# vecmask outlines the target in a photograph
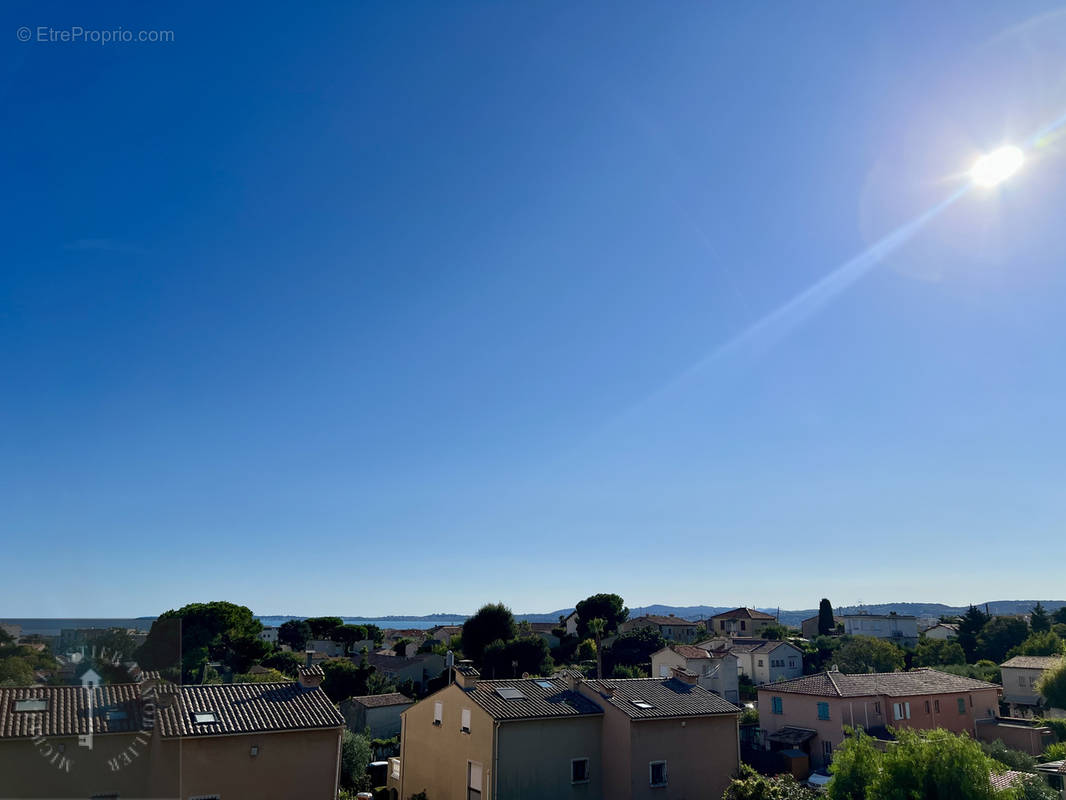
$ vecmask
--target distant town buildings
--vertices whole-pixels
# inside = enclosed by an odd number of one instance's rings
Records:
[[[843,616],[845,634],[871,637],[885,639],[901,645],[916,646],[918,639],[917,618],[913,616],[892,614],[888,615],[860,613]]]
[[[645,615],[621,622],[618,629],[620,634],[642,629],[649,629],[656,630],[665,640],[687,643],[693,642],[697,637],[702,624],[672,615],[667,616],[657,615]]]
[[[777,622],[774,616],[754,609],[746,608],[737,608],[711,617],[708,622],[708,632],[714,636],[743,637],[756,638],[768,626]]]
[[[1066,717],[1066,709],[1047,708],[1045,699],[1037,692],[1036,684],[1045,671],[1056,666],[1062,662],[1063,656],[1016,656],[1001,664],[1001,669],[1003,692],[1003,701],[1008,704],[1011,717],[1032,717],[1038,714],[1042,716],[1062,718]]]

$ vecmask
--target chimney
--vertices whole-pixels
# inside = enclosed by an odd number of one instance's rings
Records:
[[[671,668],[672,677],[680,681],[689,685],[696,685],[698,682],[698,674],[682,667],[675,666]]]
[[[324,678],[324,670],[319,666],[299,667],[298,674],[298,682],[301,689],[307,691],[319,687]]]
[[[316,651],[312,649],[306,649],[305,652],[305,667],[311,667],[313,663],[313,657]]]
[[[480,674],[477,669],[473,667],[471,663],[464,661],[454,667],[454,677],[455,683],[464,689],[472,689],[475,687]]]
[[[583,682],[583,677],[581,673],[576,670],[566,670],[563,675],[566,685],[568,690],[576,692],[578,691]]]
[[[612,684],[600,683],[600,693],[606,698],[612,698],[616,690],[616,686]]]
[[[830,669],[829,671],[835,673],[839,673],[839,668],[837,664],[833,664]]]

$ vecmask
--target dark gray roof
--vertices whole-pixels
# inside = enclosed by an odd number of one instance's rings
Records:
[[[730,619],[776,620],[775,616],[757,610],[742,607],[711,616],[711,620]]]
[[[142,693],[140,684],[113,684],[91,689],[69,686],[0,689],[0,738],[83,735],[89,733],[98,734],[127,732],[145,729],[145,704],[156,699],[155,719],[163,736],[211,735],[334,727],[343,726],[343,720],[321,688],[301,689],[298,684],[287,682],[168,687],[156,698]],[[16,711],[17,700],[44,700],[44,708],[38,711]],[[192,714],[197,712],[212,712],[218,721],[213,724],[194,724]]]
[[[372,708],[413,704],[414,700],[401,693],[396,692],[384,694],[363,696],[352,696],[349,700],[360,704],[367,708]]]
[[[600,694],[601,702],[610,704],[634,719],[651,718],[699,716],[726,714],[738,714],[742,709],[700,686],[687,683],[677,679],[636,678],[632,679],[614,679],[602,681],[588,681],[588,685]],[[635,702],[646,703],[650,708],[639,706]],[[607,690],[613,686],[613,692],[608,697]]]
[[[795,679],[760,686],[759,691],[800,694],[834,697],[853,697],[878,695],[895,696],[907,696],[954,693],[982,689],[1000,689],[997,685],[928,668],[922,668],[907,672],[852,674],[837,672],[824,672]]]
[[[556,678],[532,678],[511,680],[479,680],[474,689],[462,689],[468,696],[496,720],[513,720],[550,717],[569,717],[602,713],[602,709],[585,697],[567,688],[566,681]],[[523,698],[505,699],[495,689],[512,687],[522,692]]]
[[[175,702],[157,709],[157,723],[163,736],[202,736],[341,727],[345,721],[321,688],[306,689],[293,682],[280,683],[247,683],[192,686],[182,686],[177,691]],[[205,712],[214,713],[217,722],[209,724],[195,724],[192,714]]]

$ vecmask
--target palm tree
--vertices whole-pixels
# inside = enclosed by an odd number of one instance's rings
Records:
[[[606,626],[606,621],[598,617],[591,619],[588,623],[588,627],[589,631],[594,637],[596,648],[597,670],[597,679],[603,679],[603,668],[601,640]]]

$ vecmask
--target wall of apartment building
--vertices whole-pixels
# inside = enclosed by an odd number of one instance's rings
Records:
[[[459,686],[451,685],[431,695],[407,710],[402,717],[400,797],[405,798],[424,789],[432,800],[468,800],[468,762],[474,762],[482,766],[482,800],[492,800],[494,721],[490,715],[473,702]],[[470,734],[460,731],[463,709],[470,709]],[[439,726],[433,724],[436,702],[442,703],[442,720]]]
[[[601,745],[602,715],[505,722],[500,723],[497,742],[496,781],[497,800],[522,800],[526,798],[555,798],[575,800],[598,800],[605,797],[603,774],[605,767]],[[572,783],[572,759],[589,759],[589,781],[582,783]]]
[[[1043,671],[1041,669],[1010,667],[1003,667],[1001,670],[1003,691],[1003,698],[1005,702],[1025,705],[1036,705],[1040,698],[1035,686]]]
[[[634,720],[630,726],[629,793],[610,797],[626,797],[635,800],[660,800],[663,796],[681,798],[720,797],[739,766],[737,715],[714,716],[659,720]],[[665,761],[668,783],[666,789],[650,786],[650,764],[656,761]],[[614,752],[609,750],[607,769],[613,770]]]
[[[166,763],[180,756],[181,772],[181,796],[253,797],[259,800],[288,800],[295,797],[308,800],[333,800],[338,778],[341,728],[226,736],[205,736],[163,740],[159,759]],[[258,748],[257,755],[251,755],[253,746]]]
[[[772,683],[779,680],[785,680],[801,677],[803,673],[803,666],[802,653],[791,645],[783,644],[770,651],[758,651],[751,654],[752,672],[754,683],[759,684]],[[790,667],[790,658],[793,664]],[[783,662],[777,666],[778,661]]]
[[[998,689],[990,688],[956,693],[883,698],[888,703],[889,723],[893,727],[924,729],[941,728],[957,733],[967,733],[972,736],[976,736],[975,720],[994,718],[998,709]],[[909,703],[910,718],[896,719],[896,704]]]
[[[92,738],[92,750],[79,745],[77,736],[52,736],[42,739],[0,739],[0,798],[42,798],[87,797],[96,794],[116,793],[125,797],[175,797],[179,795],[177,762],[161,763],[152,756],[159,756],[157,744],[149,734],[97,734]]]

